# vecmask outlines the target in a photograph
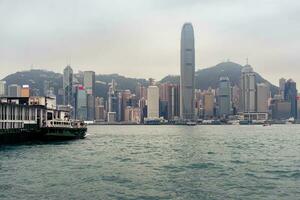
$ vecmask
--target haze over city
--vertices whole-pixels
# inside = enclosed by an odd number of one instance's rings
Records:
[[[2,78],[11,73],[32,68],[40,68],[60,72],[67,64],[71,64],[74,70],[94,70],[97,74],[117,73],[128,76],[146,78],[152,77],[159,79],[168,74],[180,74],[180,31],[184,22],[192,22],[195,30],[196,70],[205,67],[210,67],[228,59],[245,65],[247,57],[256,71],[260,73],[271,82],[277,84],[279,77],[292,77],[295,81],[300,82],[298,62],[298,55],[300,43],[298,39],[300,32],[299,24],[300,18],[299,12],[300,2],[295,0],[285,2],[277,0],[249,1],[236,1],[232,0],[220,1],[194,0],[170,1],[146,0],[142,1],[134,0],[129,2],[117,0],[111,1],[75,1],[67,0],[63,1],[53,0],[39,1],[35,0],[21,1],[1,0],[0,5],[0,22],[1,26],[0,39],[0,77]]]

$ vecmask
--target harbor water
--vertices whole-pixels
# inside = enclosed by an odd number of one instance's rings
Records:
[[[21,199],[25,200],[48,199],[190,199],[300,199],[300,125],[274,125],[265,127],[261,126],[197,126],[193,127],[183,126],[89,126],[86,139],[60,142],[43,143],[39,142],[16,145],[0,146],[0,199]]]

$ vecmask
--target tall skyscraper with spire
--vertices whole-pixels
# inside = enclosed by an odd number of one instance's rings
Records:
[[[194,118],[194,91],[195,87],[194,87],[195,65],[195,61],[194,32],[193,27],[191,23],[185,23],[183,26],[181,34],[181,65],[180,88],[180,115],[181,119],[186,120],[193,120]]]
[[[242,68],[240,83],[241,90],[240,93],[240,107],[242,112],[256,112],[256,77],[252,67],[248,64]]]
[[[73,76],[73,72],[72,68],[68,65],[64,70],[63,75],[63,80],[64,98],[64,105],[74,106],[73,105]]]

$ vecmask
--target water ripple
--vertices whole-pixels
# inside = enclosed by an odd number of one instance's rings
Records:
[[[148,126],[90,126],[88,136],[85,140],[77,140],[68,142],[48,143],[30,143],[23,145],[0,146],[0,199],[116,199],[232,199],[300,199],[300,161],[299,157],[300,147],[300,136],[299,125],[293,126],[273,126],[266,128],[255,126],[244,127],[236,126],[202,126],[194,127],[160,126],[156,127]]]

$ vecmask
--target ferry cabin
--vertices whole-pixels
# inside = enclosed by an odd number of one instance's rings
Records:
[[[55,98],[45,97],[0,97],[0,130],[15,129],[25,129],[47,127],[70,127],[71,123],[69,117],[69,110],[58,110],[56,104]]]

